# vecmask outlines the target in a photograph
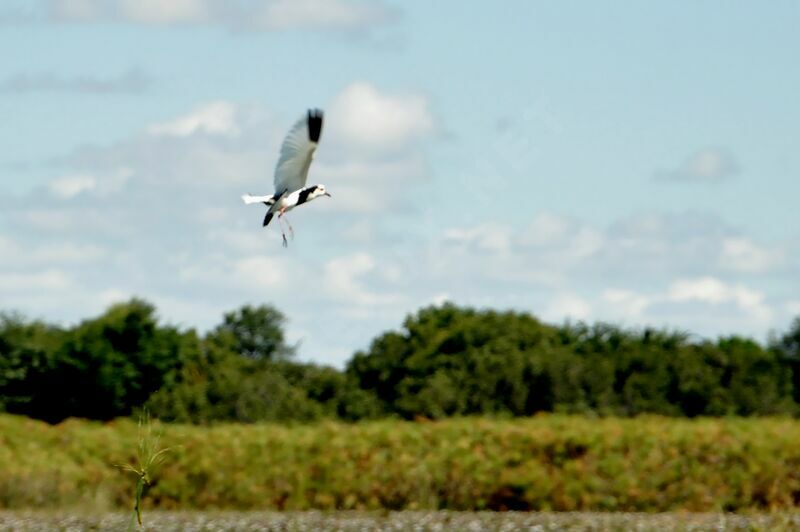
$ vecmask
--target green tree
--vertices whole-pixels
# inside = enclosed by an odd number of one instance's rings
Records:
[[[731,413],[739,415],[768,415],[792,413],[796,407],[792,399],[792,374],[790,368],[782,364],[778,356],[774,351],[766,350],[754,341],[735,337],[719,339],[718,348],[727,358],[727,365],[722,377],[722,384],[730,390],[731,404]]]
[[[0,314],[0,411],[24,414],[31,414],[31,404],[43,393],[43,376],[47,374],[53,362],[54,354],[63,340],[63,332],[60,328],[38,321],[28,322],[19,314]]]
[[[222,421],[254,422],[261,421],[308,421],[324,416],[324,405],[308,397],[306,390],[291,383],[274,364],[264,361],[244,358],[218,338],[209,336],[195,345],[172,383],[152,395],[145,406],[161,420],[204,424]]]
[[[777,353],[782,363],[789,368],[792,376],[793,397],[796,403],[800,403],[800,315],[793,320],[793,321],[788,331],[778,338],[771,341],[771,349]]]
[[[264,305],[256,306],[246,305],[235,311],[229,312],[224,315],[223,323],[214,330],[211,336],[219,336],[230,334],[233,338],[233,349],[245,357],[256,360],[280,360],[290,358],[294,353],[294,348],[287,345],[285,340],[284,331],[286,319],[282,313],[270,305]]]
[[[105,420],[130,414],[134,408],[143,404],[151,394],[167,383],[181,363],[181,348],[193,332],[183,333],[172,327],[159,327],[153,306],[139,299],[133,299],[128,302],[114,305],[98,318],[87,320],[67,332],[47,374],[43,376],[43,390],[35,402],[35,408],[31,415],[53,422],[72,416]]]
[[[479,311],[448,305],[425,308],[405,320],[403,332],[389,332],[375,339],[367,352],[357,353],[347,366],[347,373],[360,388],[374,393],[381,400],[383,410],[409,418],[419,415],[431,417],[454,415],[489,413],[520,415],[530,414],[546,405],[551,396],[549,383],[544,374],[543,354],[552,348],[556,340],[556,329],[543,325],[530,315],[511,312]]]

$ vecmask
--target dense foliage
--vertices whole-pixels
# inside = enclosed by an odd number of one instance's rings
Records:
[[[66,329],[12,314],[0,314],[0,410],[56,422],[71,416],[107,420],[147,407],[158,419],[202,423],[225,421],[309,421],[321,418],[352,420],[387,416],[440,418],[457,415],[527,416],[541,411],[627,416],[650,413],[674,416],[767,415],[797,413],[800,400],[800,319],[766,347],[741,336],[699,341],[684,333],[648,329],[628,330],[605,324],[545,325],[530,314],[461,308],[450,304],[425,308],[407,318],[401,330],[387,332],[375,339],[369,349],[355,354],[344,370],[293,361],[294,348],[285,342],[283,314],[269,305],[247,306],[224,315],[222,323],[205,335],[159,323],[153,305],[137,299],[112,306],[102,315]]]
[[[705,418],[693,420],[647,416],[637,419],[545,415],[524,419],[506,420],[471,418],[418,423],[383,420],[353,424],[326,422],[295,426],[263,424],[221,424],[210,427],[171,424],[163,427],[162,444],[172,448],[146,494],[145,509],[382,509],[664,511],[798,510],[800,499],[800,422],[787,418]],[[134,461],[137,441],[137,424],[125,419],[105,424],[72,419],[55,427],[18,416],[0,416],[0,508],[48,508],[86,506],[94,513],[104,509],[130,508],[132,479],[111,465]]]
[[[716,341],[691,341],[688,334],[653,330],[630,331],[606,324],[549,326],[524,313],[467,310],[446,305],[424,309],[406,320],[403,332],[389,332],[376,339],[366,353],[356,353],[346,371],[362,389],[374,392],[381,401],[382,409],[409,418],[419,415],[435,418],[453,415],[498,414],[521,416],[543,411],[629,415],[648,413],[691,416],[795,414],[800,372],[796,343],[792,343],[800,331],[800,321],[775,345],[767,349],[753,341],[737,337],[722,338]]]

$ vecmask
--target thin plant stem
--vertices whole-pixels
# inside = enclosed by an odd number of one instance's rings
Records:
[[[139,419],[138,427],[137,466],[126,464],[116,466],[125,471],[130,472],[137,476],[135,491],[133,514],[128,529],[132,530],[137,522],[139,527],[143,526],[142,519],[142,499],[146,485],[150,485],[152,476],[157,468],[165,461],[166,454],[173,448],[160,448],[160,441],[161,433],[153,431],[153,425],[146,409]]]

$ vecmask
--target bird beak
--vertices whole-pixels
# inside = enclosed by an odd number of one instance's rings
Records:
[[[326,192],[326,193],[323,194],[328,197],[332,197],[330,193]]]

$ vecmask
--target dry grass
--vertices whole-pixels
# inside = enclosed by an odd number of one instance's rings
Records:
[[[456,419],[432,423],[382,421],[353,425],[331,423],[291,427],[274,425],[164,426],[163,445],[176,446],[144,497],[148,508],[169,509],[288,510],[486,510],[657,512],[679,511],[700,512],[791,511],[800,503],[800,422],[788,419],[712,419],[692,420],[652,417],[633,419],[591,419],[579,417],[547,416],[521,420]],[[22,418],[0,415],[0,508],[90,508],[94,511],[131,508],[131,480],[112,464],[136,463],[137,425],[125,419],[105,425],[73,420],[54,427]]]

